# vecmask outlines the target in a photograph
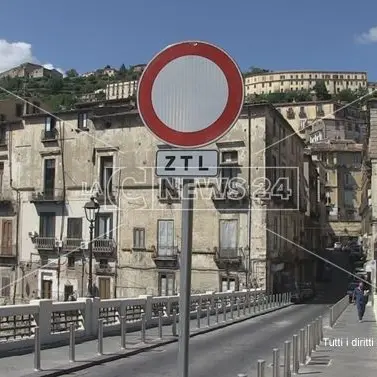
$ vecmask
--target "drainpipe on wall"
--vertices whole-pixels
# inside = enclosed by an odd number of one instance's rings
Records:
[[[246,288],[251,288],[251,281],[250,283],[251,277],[251,215],[252,203],[251,192],[249,192],[248,195],[249,199],[248,208],[248,216],[247,220],[248,234],[248,264],[246,274]],[[251,190],[251,173],[250,169],[251,163],[251,118],[250,107],[248,107],[248,168],[249,166],[248,173],[248,190]]]
[[[9,166],[10,184],[11,190],[16,192],[16,209],[15,213],[16,217],[16,243],[15,247],[16,257],[16,262],[13,286],[13,293],[12,302],[14,306],[16,301],[17,283],[18,278],[19,260],[19,231],[20,225],[19,227],[20,218],[19,214],[21,207],[21,202],[20,193],[19,189],[14,186],[13,182],[12,149],[13,151],[12,144],[12,139],[13,133],[9,129]],[[24,290],[24,282],[22,279],[22,293]]]

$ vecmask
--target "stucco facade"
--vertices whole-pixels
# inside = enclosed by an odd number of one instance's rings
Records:
[[[18,276],[17,297],[24,300],[41,297],[64,300],[71,294],[81,296],[87,293],[89,224],[85,217],[84,205],[93,194],[101,204],[93,245],[93,272],[98,294],[102,297],[131,297],[143,294],[171,294],[179,291],[179,268],[181,237],[181,181],[163,182],[154,176],[156,150],[167,147],[156,140],[142,124],[137,112],[123,105],[91,103],[73,111],[56,114],[56,119],[40,114],[25,115],[22,124],[8,131],[12,146],[8,160],[12,167],[13,185],[19,193],[19,227],[14,239],[18,241]],[[231,132],[216,143],[207,147],[217,149],[221,157],[221,180],[197,180],[195,189],[192,282],[193,293],[256,286],[278,291],[292,278],[300,278],[307,254],[295,244],[303,241],[307,201],[303,178],[304,144],[280,113],[267,103],[247,106]],[[237,185],[230,186],[229,179],[237,180]],[[290,189],[292,194],[282,198]]]

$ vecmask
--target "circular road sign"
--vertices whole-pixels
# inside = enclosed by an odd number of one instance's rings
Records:
[[[151,60],[145,69],[139,81],[137,95],[138,108],[141,119],[147,128],[161,141],[172,146],[184,148],[199,148],[214,142],[226,134],[236,122],[242,109],[244,98],[244,82],[243,77],[236,63],[225,51],[209,43],[197,41],[190,41],[174,44],[164,49]]]

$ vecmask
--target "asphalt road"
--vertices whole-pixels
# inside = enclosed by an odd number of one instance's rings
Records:
[[[347,284],[347,275],[334,266],[332,282],[322,286],[319,290],[317,296],[312,302],[294,306],[219,330],[192,338],[190,342],[190,377],[206,377],[210,376],[225,377],[237,376],[238,373],[245,373],[249,375],[255,375],[257,359],[265,359],[268,366],[272,361],[272,349],[276,347],[283,349],[284,340],[291,340],[292,336],[318,316],[325,314],[332,303],[344,295]],[[81,371],[73,375],[85,375],[93,377],[177,377],[177,364],[178,344],[172,344],[122,360]],[[331,257],[332,262],[343,268],[347,267],[341,254]]]

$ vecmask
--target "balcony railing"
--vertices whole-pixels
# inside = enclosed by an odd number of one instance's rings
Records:
[[[41,140],[42,142],[55,141],[58,139],[58,131],[57,129],[53,129],[51,130],[42,130],[41,135]]]
[[[93,241],[93,251],[94,253],[103,254],[110,254],[114,252],[116,248],[116,244],[114,240],[112,239],[96,239],[94,240]]]
[[[47,189],[39,192],[35,191],[31,193],[30,200],[31,203],[52,202],[50,203],[62,202],[64,199],[64,190],[62,189]]]
[[[68,251],[77,250],[79,251],[81,246],[82,240],[83,242],[82,238],[65,238],[63,244],[63,249]]]
[[[153,256],[153,259],[176,259],[177,257],[178,251],[178,247],[174,246],[159,246],[156,252]]]
[[[222,248],[220,245],[220,247],[217,254],[217,258],[222,259],[238,259],[239,257],[237,248]]]
[[[34,239],[35,247],[39,250],[51,250],[55,249],[55,245],[56,239],[55,237],[37,237]]]

